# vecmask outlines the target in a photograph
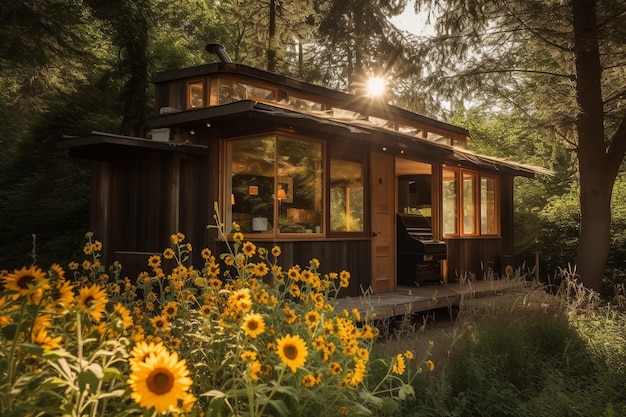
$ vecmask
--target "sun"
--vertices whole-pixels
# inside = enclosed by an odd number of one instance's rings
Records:
[[[386,82],[384,78],[375,76],[368,79],[367,84],[367,97],[380,97],[385,94],[386,88]]]

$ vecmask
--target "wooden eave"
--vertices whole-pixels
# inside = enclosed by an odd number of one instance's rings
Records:
[[[162,115],[149,119],[147,123],[149,128],[168,128],[193,129],[203,128],[218,129],[221,137],[234,136],[259,132],[259,126],[264,126],[261,130],[282,129],[292,132],[315,137],[320,135],[337,140],[343,140],[364,142],[376,147],[385,148],[387,152],[442,164],[518,176],[533,177],[538,173],[547,173],[541,168],[517,163],[493,157],[477,154],[467,150],[380,128],[369,126],[358,125],[298,112],[264,103],[245,100],[232,103]],[[256,123],[246,123],[245,119],[258,121]]]
[[[97,160],[101,161],[108,160],[121,155],[136,155],[144,153],[148,150],[179,153],[191,156],[204,156],[209,154],[209,147],[204,145],[155,141],[150,139],[118,135],[92,131],[90,135],[79,137],[65,137],[58,142],[58,146],[63,149],[67,149],[71,157],[92,160]]]

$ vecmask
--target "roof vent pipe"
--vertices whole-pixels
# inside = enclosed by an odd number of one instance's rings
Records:
[[[223,45],[218,43],[210,43],[206,45],[206,50],[211,53],[216,54],[219,58],[221,62],[229,63],[233,63],[231,59],[227,53]]]

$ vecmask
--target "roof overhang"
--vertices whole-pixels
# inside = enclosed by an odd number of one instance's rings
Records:
[[[144,138],[109,134],[100,132],[92,132],[88,135],[79,137],[65,137],[58,142],[58,146],[69,151],[70,156],[90,160],[108,160],[120,155],[138,155],[150,150],[179,153],[191,156],[200,156],[207,155],[209,151],[208,146],[203,145],[185,144],[170,142],[162,142]]]
[[[379,145],[391,152],[397,151],[399,155],[409,156],[416,153],[432,161],[468,168],[480,169],[518,176],[533,177],[538,174],[547,174],[551,172],[543,168],[511,161],[505,159],[478,154],[465,149],[451,146],[381,128],[298,112],[265,103],[245,100],[227,104],[162,115],[149,119],[147,124],[150,129],[170,128],[193,129],[206,126],[217,127],[221,126],[225,132],[231,131],[235,125],[251,125],[242,121],[246,119],[255,120],[275,126],[280,126],[297,132],[322,133],[326,137],[367,142]]]

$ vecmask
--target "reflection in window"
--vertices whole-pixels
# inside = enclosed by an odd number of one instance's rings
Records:
[[[266,137],[241,140],[228,141],[228,153],[230,160],[232,176],[232,189],[231,193],[232,213],[232,220],[238,223],[243,233],[256,232],[271,232],[272,228],[274,215],[275,141],[274,137]]]
[[[457,192],[457,173],[458,172],[444,169],[443,172],[443,233],[450,234],[457,234],[458,205]]]
[[[364,230],[364,170],[365,164],[362,158],[356,161],[352,161],[341,158],[331,158],[330,163],[330,230],[341,232],[360,232]]]
[[[476,230],[475,229],[474,214],[475,216],[474,207],[474,175],[467,173],[463,173],[463,234],[475,234]]]
[[[481,207],[481,234],[497,234],[498,230],[496,226],[496,222],[497,218],[496,213],[496,179],[492,177],[485,177],[481,176],[480,183],[480,189],[481,197],[480,195]]]
[[[275,90],[256,86],[240,82],[230,79],[220,79],[219,84],[219,100],[218,104],[225,104],[243,100],[249,100],[272,101],[276,99]]]
[[[322,144],[320,143],[281,138],[278,142],[278,168],[277,197],[279,204],[278,223],[280,233],[321,233],[323,200],[322,175]]]
[[[188,95],[187,108],[199,108],[204,107],[204,82],[200,80],[201,81],[190,82],[188,85],[188,92],[187,90]]]
[[[230,190],[227,183],[227,195],[231,195],[232,220],[240,225],[242,232],[250,232],[275,234],[277,225],[280,233],[322,233],[323,191],[322,172],[323,148],[321,143],[305,141],[273,136],[260,138],[242,139],[229,141],[227,155],[231,169]]]

